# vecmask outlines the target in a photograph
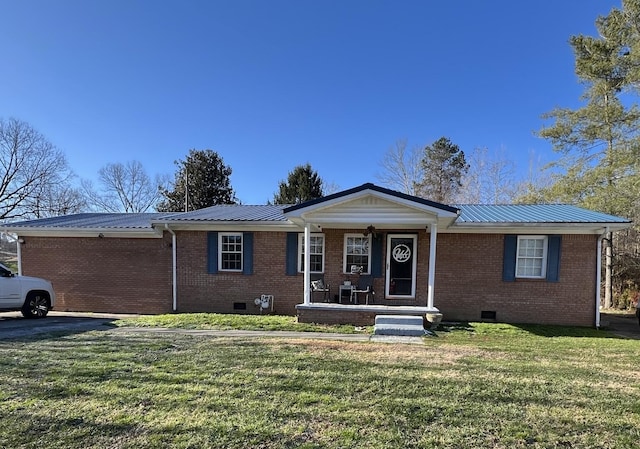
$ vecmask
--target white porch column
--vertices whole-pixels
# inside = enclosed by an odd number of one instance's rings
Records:
[[[309,223],[305,223],[304,236],[304,305],[310,305],[311,301],[310,294],[311,296],[310,289],[311,282],[310,277],[310,243],[311,227]]]
[[[427,306],[430,308],[434,308],[434,297],[435,275],[436,251],[437,227],[437,223],[430,224],[429,259],[428,286],[428,291]]]

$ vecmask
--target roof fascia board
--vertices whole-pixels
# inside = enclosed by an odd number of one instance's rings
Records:
[[[154,228],[157,224],[159,230],[163,229],[165,224],[171,229],[177,231],[209,231],[213,230],[226,231],[260,231],[285,232],[291,230],[299,230],[300,226],[292,222],[253,222],[231,221],[214,221],[182,222],[172,221],[174,222],[161,223],[153,222]]]
[[[616,224],[602,223],[503,223],[474,223],[476,224],[453,225],[445,229],[439,230],[437,232],[450,233],[498,233],[503,234],[507,233],[516,234],[521,234],[529,232],[534,233],[583,234],[601,234],[606,227],[613,231],[618,231],[628,228],[631,224],[614,223]]]
[[[80,237],[84,238],[89,237],[93,237],[97,238],[101,235],[110,238],[162,238],[162,233],[152,229],[138,230],[127,229],[99,228],[88,229],[84,228],[21,228],[9,228],[3,229],[7,232],[21,236],[30,237]]]
[[[333,225],[336,227],[342,227],[367,226],[372,224],[378,227],[382,225],[388,225],[389,228],[393,228],[402,225],[408,225],[423,226],[435,223],[438,221],[434,218],[414,219],[403,219],[402,221],[390,219],[384,219],[378,218],[367,221],[363,221],[355,220],[351,222],[345,222],[344,219],[318,218],[313,218],[311,223],[319,225]]]
[[[347,203],[354,200],[368,196],[372,196],[378,198],[407,207],[441,217],[458,217],[457,213],[449,211],[408,199],[370,189],[367,189],[330,199],[320,203],[315,203],[308,206],[284,213],[285,217],[305,217],[312,213],[321,213],[323,210]]]

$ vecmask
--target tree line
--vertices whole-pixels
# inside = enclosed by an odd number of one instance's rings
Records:
[[[28,123],[11,117],[8,121],[0,118],[0,163],[5,171],[0,183],[0,220],[9,220],[48,217],[89,211],[138,213],[151,211],[168,212],[189,211],[220,204],[236,204],[240,203],[230,182],[232,170],[218,153],[209,149],[201,150],[191,149],[184,159],[176,160],[173,179],[166,175],[150,176],[140,161],[115,162],[107,164],[99,169],[95,180],[83,179],[77,182],[64,154]],[[462,202],[509,202],[515,198],[514,191],[507,189],[515,165],[505,160],[489,159],[486,150],[475,150],[470,164],[462,150],[445,136],[430,145],[407,152],[405,142],[399,142],[385,154],[381,167],[384,173],[377,175],[381,184],[390,188],[443,203]],[[297,204],[338,191],[338,186],[326,182],[309,163],[294,167],[279,184],[269,204]]]
[[[427,145],[408,148],[406,141],[399,140],[383,155],[377,177],[381,185],[409,194],[448,204],[479,203],[567,203],[631,219],[636,224],[640,219],[640,111],[636,102],[640,91],[640,0],[622,0],[622,8],[613,8],[609,14],[595,19],[598,36],[572,35],[569,41],[574,53],[576,77],[584,87],[581,106],[575,109],[557,108],[542,115],[544,125],[537,134],[551,143],[558,159],[538,170],[533,161],[525,178],[516,177],[515,163],[508,158],[505,151],[490,152],[485,148],[477,148],[466,153],[448,138],[444,136]],[[150,178],[139,161],[115,162],[100,168],[96,183],[84,179],[77,187],[63,153],[27,123],[16,119],[0,120],[0,162],[2,169],[0,184],[0,218],[5,220],[66,214],[89,210],[111,212],[188,211],[219,204],[239,204],[230,182],[231,169],[216,151],[191,149],[184,159],[175,161],[176,169],[173,179],[163,175]],[[605,240],[605,307],[623,307],[640,297],[640,228],[635,225],[626,231],[607,234]],[[280,182],[271,202],[275,204],[296,204],[335,192],[338,186],[326,183],[308,163],[296,167]]]

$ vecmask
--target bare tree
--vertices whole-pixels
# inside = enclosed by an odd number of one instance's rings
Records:
[[[32,215],[36,218],[41,218],[78,213],[86,209],[86,199],[81,190],[66,183],[42,186],[41,191],[33,201],[29,200],[29,207],[32,211]]]
[[[462,187],[456,199],[459,203],[492,204],[503,204],[513,202],[516,195],[516,187],[515,176],[516,166],[514,162],[506,157],[504,149],[497,151],[490,155],[487,148],[475,148],[469,157],[469,171],[462,177]]]
[[[522,204],[536,204],[554,202],[547,198],[547,192],[552,188],[553,182],[553,173],[549,172],[548,167],[543,164],[539,155],[537,156],[534,151],[529,151],[529,163],[526,178],[516,184],[516,194],[514,202]]]
[[[7,120],[0,119],[0,219],[13,219],[39,215],[39,206],[42,202],[44,193],[65,186],[70,176],[70,172],[64,154],[53,145],[46,138],[27,123],[14,118]]]
[[[322,189],[324,196],[331,195],[331,194],[339,192],[341,189],[339,185],[333,181],[329,181],[323,180],[322,183]]]
[[[411,195],[417,195],[416,187],[423,177],[423,171],[421,163],[422,153],[422,149],[418,147],[414,147],[408,151],[406,140],[398,140],[393,147],[390,147],[384,155],[380,165],[382,172],[376,175],[377,179],[386,187]]]
[[[138,213],[154,209],[162,197],[161,191],[167,184],[167,178],[158,176],[152,181],[139,161],[130,161],[124,164],[120,163],[109,163],[98,171],[99,188],[95,188],[91,180],[83,180],[81,184],[89,205],[95,209],[107,212],[123,212]]]

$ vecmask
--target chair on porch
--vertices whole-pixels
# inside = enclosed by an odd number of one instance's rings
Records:
[[[373,286],[373,276],[369,275],[360,275],[357,286],[352,290],[352,301],[354,304],[358,304],[358,294],[365,294],[365,304],[369,306],[370,296],[372,297],[371,302],[373,302],[373,298],[375,294]]]
[[[312,273],[311,276],[310,294],[311,298],[311,302],[315,302],[314,299],[314,293],[319,292],[323,293],[323,302],[329,302],[330,294],[330,285],[324,283],[324,274],[316,274]]]

